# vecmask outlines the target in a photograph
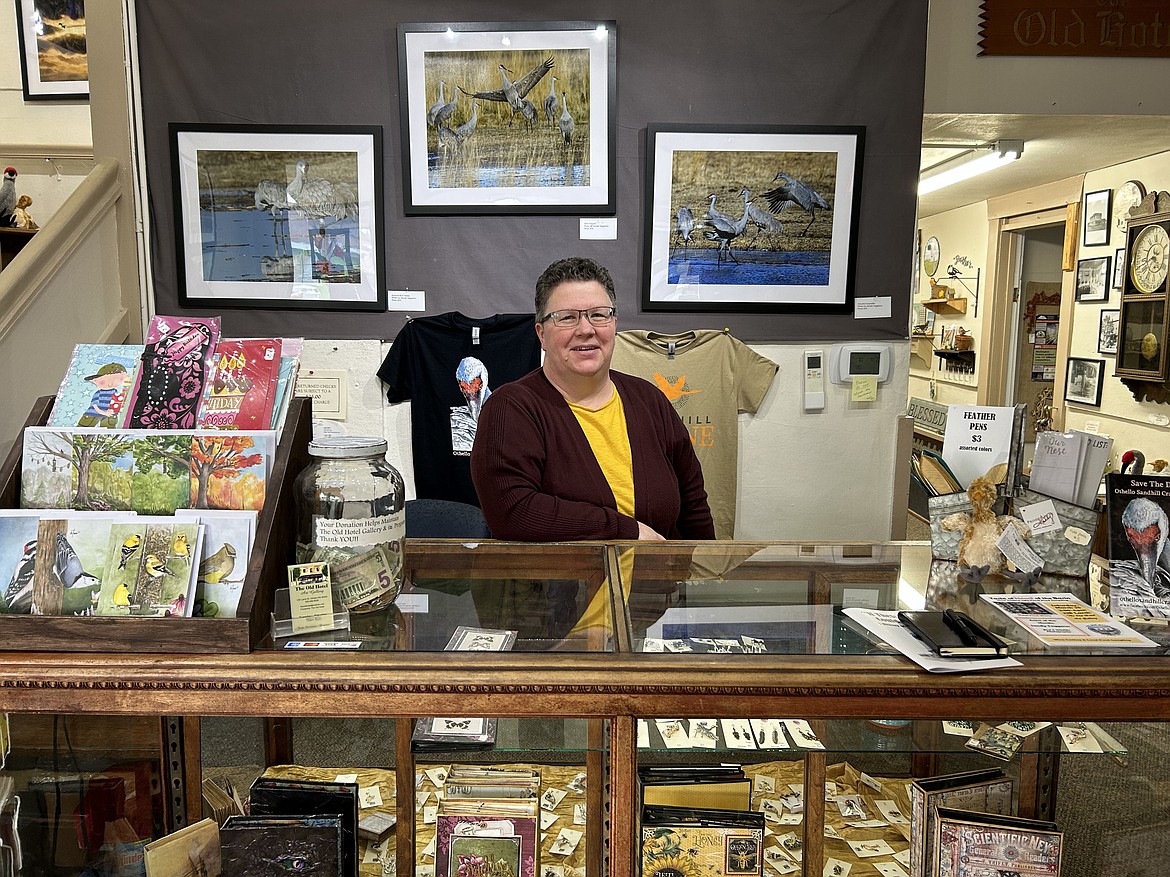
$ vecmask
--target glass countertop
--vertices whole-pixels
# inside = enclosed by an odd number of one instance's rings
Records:
[[[976,585],[963,580],[954,561],[933,559],[928,542],[850,543],[711,542],[515,543],[494,541],[406,540],[403,589],[391,608],[350,616],[350,629],[312,635],[339,647],[420,652],[471,650],[763,655],[898,654],[843,613],[846,608],[892,611],[903,609],[958,609],[1009,643],[1011,655],[1163,655],[1170,646],[1170,632],[1165,623],[1126,618],[1128,624],[1158,644],[1151,648],[1115,648],[1088,642],[1049,648],[980,596],[984,594],[1069,594],[1091,605],[1101,600],[1086,577],[1046,575],[1030,586],[995,575]],[[287,648],[287,640],[276,640],[276,648]]]

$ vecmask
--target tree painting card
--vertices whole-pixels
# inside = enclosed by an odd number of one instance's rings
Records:
[[[257,515],[256,511],[213,510],[177,510],[176,517],[181,519],[196,520],[205,525],[202,556],[198,571],[195,601],[203,617],[235,618],[241,595],[256,528]]]
[[[275,433],[266,430],[229,432],[217,431],[196,433],[191,444],[191,459],[190,508],[233,509],[262,509],[266,491],[267,476],[275,450]]]
[[[98,615],[176,617],[190,616],[192,606],[191,588],[200,550],[200,525],[194,522],[163,519],[153,523],[140,520],[110,527],[104,552],[105,563],[97,609]]]
[[[47,422],[49,426],[63,427],[90,426],[109,428],[120,428],[125,421],[127,394],[133,384],[144,346],[137,345],[78,344],[57,394],[54,406]]]

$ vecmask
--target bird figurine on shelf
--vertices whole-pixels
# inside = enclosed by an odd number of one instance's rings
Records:
[[[997,489],[995,482],[989,476],[982,476],[973,480],[966,491],[973,511],[953,513],[943,518],[940,523],[943,530],[963,532],[958,554],[959,576],[967,582],[978,583],[987,576],[998,574],[1004,569],[1005,557],[996,542],[1008,527],[1013,527],[1022,539],[1029,539],[1032,532],[1025,522],[1016,517],[1004,515],[997,516],[994,511]],[[1040,570],[1027,572],[1027,578],[1038,578]]]
[[[27,208],[33,203],[31,197],[26,194],[19,195],[19,197],[13,210],[13,227],[36,231],[40,226],[35,222],[27,212]]]
[[[18,197],[15,187],[15,180],[18,174],[15,168],[9,166],[4,170],[3,180],[0,184],[0,226],[13,227],[13,213],[17,205]]]
[[[1120,471],[1123,474],[1128,473],[1135,476],[1139,476],[1143,474],[1145,462],[1144,454],[1140,451],[1135,449],[1131,449],[1126,451],[1122,456],[1121,461],[1122,463]]]

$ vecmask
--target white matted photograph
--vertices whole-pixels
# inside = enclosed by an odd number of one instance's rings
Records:
[[[1068,361],[1068,368],[1065,392],[1066,401],[1099,407],[1101,403],[1102,388],[1105,360],[1070,357]]]
[[[645,310],[837,313],[853,312],[853,273],[859,211],[864,129],[859,127],[767,126],[724,128],[715,126],[651,124],[647,136],[647,191],[645,199],[646,273],[642,303]]]
[[[1111,212],[1111,202],[1112,190],[1107,189],[1086,193],[1084,197],[1082,214],[1083,230],[1083,246],[1104,245],[1108,243],[1112,217]]]
[[[1076,301],[1081,302],[1104,302],[1108,300],[1111,256],[1102,256],[1090,259],[1082,259],[1077,262]]]
[[[382,196],[382,130],[380,126],[246,126],[170,124],[180,305],[187,307],[225,306],[384,311],[386,306]]]
[[[1099,317],[1098,353],[1112,355],[1117,355],[1119,332],[1119,309],[1101,309]]]

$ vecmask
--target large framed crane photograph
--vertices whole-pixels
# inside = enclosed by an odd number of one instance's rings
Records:
[[[405,214],[548,214],[609,215],[615,212],[616,101],[616,23],[612,21],[568,21],[560,22],[472,22],[399,24],[397,30]]]
[[[864,127],[756,126],[731,129],[710,126],[653,124],[648,127],[643,306],[645,310],[680,311],[851,313],[864,146]]]
[[[184,306],[386,311],[382,155],[381,126],[246,126],[173,123],[169,126],[174,194],[179,303]]]

